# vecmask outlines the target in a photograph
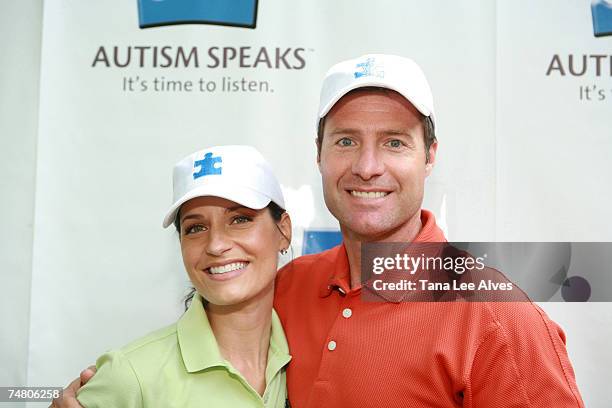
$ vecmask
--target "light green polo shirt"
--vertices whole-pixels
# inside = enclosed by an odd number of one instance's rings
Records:
[[[281,324],[276,312],[272,310],[272,326],[266,373],[266,389],[262,398],[235,368],[221,356],[217,343],[204,310],[201,297],[196,294],[190,307],[177,323],[148,335],[120,349],[106,353],[97,360],[97,373],[79,392],[77,398],[84,407],[118,408],[147,407],[171,408],[176,407],[220,408],[233,407],[285,408],[286,400],[286,380],[285,367],[291,358]]]

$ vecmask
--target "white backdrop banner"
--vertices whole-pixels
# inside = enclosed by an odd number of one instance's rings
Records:
[[[456,1],[452,2],[324,0],[294,1],[270,0],[238,0],[230,11],[215,0],[194,14],[194,1],[110,0],[105,2],[50,0],[44,1],[32,254],[27,381],[29,385],[63,385],[102,353],[176,320],[182,311],[181,300],[189,283],[182,266],[176,232],[161,229],[162,217],[171,200],[172,164],[197,149],[220,144],[251,144],[272,163],[282,185],[294,227],[293,257],[318,249],[317,244],[334,242],[338,226],[325,207],[316,163],[315,120],[319,87],[325,72],[333,63],[367,53],[391,53],[411,57],[422,66],[432,86],[436,105],[437,133],[440,144],[436,168],[427,183],[424,207],[432,210],[451,241],[583,241],[612,239],[608,208],[612,195],[609,128],[612,123],[612,36],[606,35],[612,15],[586,1]],[[588,407],[606,407],[605,365],[612,363],[612,354],[602,345],[597,363],[590,357],[595,343],[584,340],[584,319],[592,312],[595,337],[610,338],[612,315],[608,304],[545,306],[566,330],[577,379]]]

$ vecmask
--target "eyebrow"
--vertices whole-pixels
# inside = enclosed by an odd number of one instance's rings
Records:
[[[330,132],[329,131],[329,135],[344,134],[353,134],[360,133],[357,129],[351,128],[337,128]]]
[[[187,215],[182,218],[181,219],[180,221],[181,223],[185,221],[185,220],[192,219],[196,219],[200,218],[200,215],[196,214],[189,214],[191,215]]]
[[[240,209],[253,210],[249,208],[242,205],[238,205],[226,208],[225,213],[235,211]],[[199,214],[190,214],[185,216],[181,219],[181,223],[182,222],[189,219],[198,219],[203,217]]]
[[[406,131],[407,130],[394,129],[391,129],[380,132],[386,135],[404,135],[412,138],[413,136],[412,132]]]
[[[391,136],[395,135],[400,136],[400,135],[408,137],[411,139],[414,139],[414,135],[410,132],[406,130],[398,129],[387,129],[376,133],[381,135]],[[352,128],[337,128],[329,132],[329,136],[341,134],[347,134],[351,135],[360,134],[361,132],[360,130]]]
[[[241,205],[235,205],[237,206],[229,207],[227,208],[225,212],[227,212],[225,213],[235,211],[241,209],[253,210],[245,206]]]

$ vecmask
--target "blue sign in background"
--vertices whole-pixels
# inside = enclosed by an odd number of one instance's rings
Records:
[[[305,230],[304,234],[302,255],[318,253],[326,250],[338,245],[342,242],[342,236],[340,231],[326,230]]]
[[[140,28],[187,23],[222,25],[255,28],[257,15],[257,0],[142,0],[138,0],[139,24]]]
[[[593,2],[591,6],[593,22],[593,26],[594,34],[596,37],[612,35],[612,5],[604,0],[598,0]]]

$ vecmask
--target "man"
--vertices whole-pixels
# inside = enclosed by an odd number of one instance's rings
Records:
[[[342,245],[322,253],[299,258],[280,270],[276,285],[275,306],[284,326],[293,358],[287,373],[289,399],[293,407],[583,407],[566,351],[564,333],[532,302],[445,302],[402,302],[396,298],[385,302],[367,302],[362,298],[361,265],[361,244],[371,242],[445,242],[445,237],[436,224],[433,214],[421,208],[425,180],[435,164],[437,147],[433,99],[427,80],[419,67],[410,59],[385,55],[368,55],[342,62],[329,69],[323,84],[317,129],[317,162],[321,175],[326,205],[339,222],[343,237]],[[76,379],[66,396],[71,396],[80,381]],[[61,407],[70,407],[75,398],[66,398]]]

